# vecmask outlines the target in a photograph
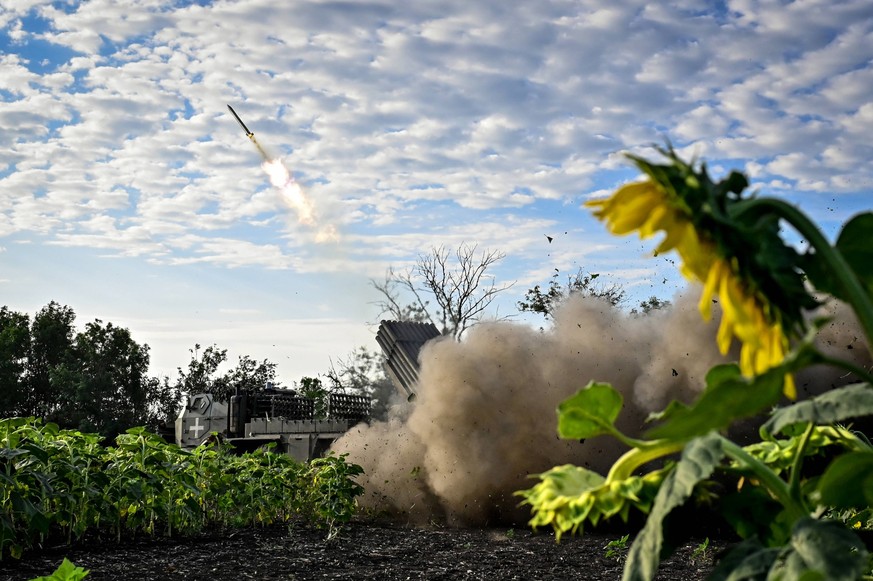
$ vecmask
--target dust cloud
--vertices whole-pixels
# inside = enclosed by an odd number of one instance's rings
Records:
[[[677,297],[673,307],[640,316],[630,315],[599,299],[578,297],[567,300],[555,314],[554,326],[544,331],[525,325],[505,322],[483,323],[470,329],[461,343],[446,338],[429,342],[422,351],[420,376],[415,403],[394,406],[390,421],[358,425],[335,443],[333,449],[364,467],[365,473],[359,481],[367,490],[360,503],[369,509],[401,515],[413,523],[436,522],[462,526],[526,523],[529,513],[512,493],[535,483],[527,476],[570,462],[606,474],[612,462],[626,450],[611,437],[595,437],[582,442],[561,440],[556,435],[556,406],[591,380],[609,382],[624,395],[625,405],[616,425],[627,434],[639,435],[650,412],[662,410],[673,398],[690,402],[703,387],[705,374],[713,364],[736,359],[737,353],[720,356],[714,339],[718,321],[703,322],[697,310],[697,296]],[[831,312],[835,319],[822,333],[823,347],[860,365],[869,365],[861,334],[845,312]],[[847,380],[818,370],[797,380],[799,391],[806,394]]]

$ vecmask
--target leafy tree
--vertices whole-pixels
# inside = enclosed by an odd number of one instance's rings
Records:
[[[388,316],[396,320],[428,322],[434,323],[442,334],[460,338],[466,329],[480,319],[499,293],[510,288],[512,284],[498,286],[492,276],[487,273],[488,269],[505,257],[504,253],[496,251],[483,251],[477,254],[477,245],[461,244],[453,253],[445,246],[433,247],[427,254],[420,254],[414,266],[404,271],[389,269],[383,282],[371,281],[374,288],[381,293],[383,298],[375,304],[381,308],[380,317]],[[404,304],[403,295],[411,297],[411,302]]]
[[[161,378],[150,377],[146,379],[149,401],[150,419],[145,425],[152,431],[156,433],[160,431],[162,424],[171,423],[178,415],[182,398],[182,394],[177,385],[170,385],[169,379],[165,376]]]
[[[627,299],[626,293],[620,285],[616,284],[606,285],[596,282],[600,275],[596,273],[585,273],[581,268],[574,274],[567,277],[566,283],[562,284],[559,279],[560,271],[556,268],[554,273],[548,282],[545,291],[540,285],[536,285],[525,292],[525,300],[517,302],[518,309],[522,312],[530,312],[539,313],[548,319],[552,316],[555,308],[564,300],[570,296],[577,294],[605,299],[613,306],[620,307]]]
[[[278,387],[278,383],[276,379],[276,364],[265,359],[259,362],[245,355],[239,357],[239,361],[237,367],[229,371],[225,376],[225,383],[230,389],[232,394],[237,388],[244,389],[250,393],[262,390],[268,386]]]
[[[627,301],[627,295],[625,290],[618,284],[605,285],[597,282],[600,275],[596,273],[587,273],[580,269],[574,274],[567,277],[566,283],[562,284],[559,279],[560,271],[557,268],[548,283],[548,288],[544,290],[541,285],[536,285],[526,291],[525,300],[517,302],[519,311],[540,313],[547,318],[551,317],[555,308],[568,297],[577,294],[605,299],[609,304],[615,307],[622,307]],[[634,315],[647,314],[654,310],[669,307],[671,301],[652,296],[640,302],[638,307],[631,309],[630,313]]]
[[[181,368],[177,368],[178,374],[176,385],[181,392],[189,394],[206,393],[224,394],[226,390],[222,377],[214,377],[222,363],[227,360],[227,349],[220,349],[215,345],[209,346],[200,354],[201,344],[195,344],[194,348],[188,351],[192,354],[192,360],[188,363],[187,372]]]
[[[26,315],[11,311],[6,307],[0,308],[0,413],[7,416],[33,416],[55,422],[64,427],[100,432],[105,436],[111,436],[129,428],[143,425],[155,430],[161,422],[175,415],[180,395],[166,382],[147,376],[149,361],[148,346],[136,344],[128,330],[99,320],[88,324],[83,332],[77,333],[74,326],[75,316],[73,309],[52,301],[38,312],[31,322]]]
[[[228,401],[238,388],[253,393],[264,389],[268,385],[279,387],[276,378],[276,364],[266,360],[258,362],[246,355],[240,356],[238,365],[223,374],[218,373],[219,367],[227,361],[227,350],[213,345],[200,352],[201,345],[196,343],[194,348],[190,350],[192,358],[186,371],[178,367],[178,378],[174,387],[180,392],[189,394],[212,393],[219,401]]]
[[[31,324],[31,347],[27,364],[27,385],[23,408],[19,409],[22,415],[46,418],[57,416],[63,402],[62,387],[69,378],[69,366],[73,353],[75,312],[71,308],[52,301],[35,315]]]
[[[655,296],[651,296],[647,299],[640,302],[639,309],[635,308],[631,310],[631,315],[636,315],[641,314],[645,315],[650,313],[655,310],[667,308],[672,304],[669,300],[662,300]]]
[[[155,394],[149,394],[149,388],[154,387],[147,375],[149,360],[149,346],[135,343],[128,330],[97,319],[87,324],[84,331],[75,336],[73,361],[68,369],[70,380],[62,388],[64,404],[62,423],[84,431],[98,432],[111,437],[131,427],[148,424],[151,418],[150,404]]]
[[[329,391],[324,385],[320,378],[304,377],[295,385],[301,395],[314,401],[315,402],[314,417],[318,419],[322,419],[327,417],[327,411]]]
[[[23,413],[27,388],[27,366],[31,345],[29,315],[11,311],[5,306],[0,309],[0,415],[6,417],[19,415]]]

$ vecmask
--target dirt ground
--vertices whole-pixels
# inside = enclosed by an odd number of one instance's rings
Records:
[[[622,557],[606,557],[606,545],[618,535],[589,534],[579,537],[564,537],[558,545],[550,532],[533,533],[528,529],[491,529],[414,528],[362,520],[349,525],[335,538],[327,542],[325,532],[303,526],[279,526],[238,530],[191,539],[155,539],[131,540],[120,543],[93,540],[70,547],[55,547],[32,552],[19,561],[8,558],[0,562],[0,580],[23,581],[52,573],[64,557],[90,571],[86,581],[115,580],[163,581],[168,580],[212,581],[249,579],[262,580],[464,580],[619,580],[622,572]],[[710,545],[703,556],[693,555],[699,543],[691,542],[680,548],[669,560],[662,564],[658,580],[703,580],[712,568],[714,554],[722,547]]]

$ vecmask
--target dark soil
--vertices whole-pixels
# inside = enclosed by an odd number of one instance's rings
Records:
[[[470,580],[619,580],[622,572],[622,557],[606,557],[606,545],[618,535],[597,533],[563,538],[559,544],[549,532],[534,533],[527,529],[496,529],[412,528],[369,521],[351,523],[332,540],[327,540],[325,531],[303,526],[278,526],[230,531],[224,534],[185,539],[128,540],[120,544],[110,541],[92,541],[68,547],[48,548],[26,554],[19,562],[8,557],[0,562],[0,580],[27,580],[52,573],[65,557],[91,572],[85,581],[114,580],[162,581],[167,580],[213,581],[251,579],[276,580]],[[720,547],[711,545],[702,556],[693,554],[699,543],[691,542],[680,548],[661,567],[657,580],[703,580],[712,568],[713,557]]]

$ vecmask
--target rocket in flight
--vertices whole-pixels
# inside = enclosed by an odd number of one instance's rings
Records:
[[[247,127],[231,106],[228,103],[227,107],[236,119],[244,131],[245,131],[246,135],[249,139],[253,139],[254,135]]]

